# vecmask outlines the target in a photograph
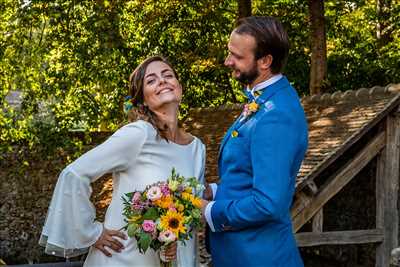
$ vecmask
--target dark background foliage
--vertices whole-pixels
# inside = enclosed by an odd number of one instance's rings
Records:
[[[32,144],[43,142],[52,135],[75,129],[94,131],[101,130],[115,130],[124,120],[121,106],[127,91],[127,78],[140,61],[151,54],[162,54],[168,57],[178,71],[185,89],[184,99],[181,108],[183,117],[190,107],[206,107],[243,101],[240,85],[231,79],[229,71],[223,66],[228,38],[238,16],[246,3],[253,15],[269,15],[278,17],[284,24],[290,36],[291,52],[285,72],[301,96],[309,94],[310,52],[309,2],[297,0],[229,1],[216,0],[204,1],[181,0],[167,1],[86,0],[82,1],[66,0],[49,1],[41,0],[5,0],[0,3],[0,101],[2,108],[0,112],[0,137],[2,150],[7,149],[8,144],[23,141]],[[327,54],[327,77],[324,81],[324,92],[330,92],[400,82],[400,5],[394,1],[355,0],[351,1],[325,1],[325,22]],[[22,102],[20,109],[12,108],[5,100],[6,96],[15,91],[21,92]]]

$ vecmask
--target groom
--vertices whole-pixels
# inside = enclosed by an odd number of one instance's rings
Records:
[[[209,185],[213,192],[210,202],[203,200],[203,213],[210,228],[210,246],[214,267],[236,266],[297,267],[303,265],[292,230],[290,210],[295,188],[295,180],[307,148],[308,138],[306,118],[295,89],[291,86],[286,77],[281,74],[287,59],[289,46],[287,34],[279,21],[271,17],[248,17],[241,20],[231,34],[228,46],[229,54],[224,64],[232,69],[234,78],[246,85],[245,91],[249,101],[242,113],[227,132],[221,144],[219,159],[219,171],[220,183]]]

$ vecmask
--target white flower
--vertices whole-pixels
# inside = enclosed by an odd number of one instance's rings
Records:
[[[168,185],[171,191],[176,191],[179,185],[179,182],[174,180],[170,180]]]
[[[168,243],[172,242],[176,240],[176,236],[172,231],[168,230],[161,232],[160,233],[158,239],[161,242]]]
[[[162,196],[162,192],[160,188],[161,187],[156,186],[152,186],[147,192],[147,194],[146,194],[148,199],[152,201],[154,201],[160,199]]]

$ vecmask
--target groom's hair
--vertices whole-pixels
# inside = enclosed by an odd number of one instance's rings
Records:
[[[280,21],[272,17],[254,16],[238,19],[237,26],[234,31],[239,34],[248,34],[255,38],[256,42],[256,46],[254,51],[255,59],[259,59],[270,54],[273,59],[271,66],[272,73],[281,73],[287,61],[289,49],[289,42],[287,33]]]

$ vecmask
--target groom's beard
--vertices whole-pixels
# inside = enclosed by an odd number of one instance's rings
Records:
[[[240,74],[236,79],[240,82],[247,85],[250,84],[252,84],[259,75],[259,74],[256,63],[255,61],[252,67],[249,71],[244,72],[240,72]]]

